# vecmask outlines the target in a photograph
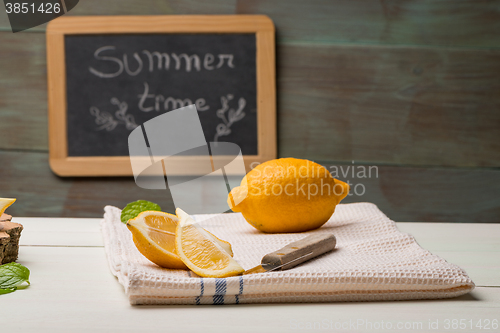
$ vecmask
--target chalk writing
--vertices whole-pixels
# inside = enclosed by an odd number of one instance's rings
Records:
[[[214,137],[214,142],[217,142],[219,137],[229,135],[231,132],[231,128],[232,124],[244,118],[245,114],[243,111],[246,105],[246,102],[244,98],[240,98],[238,101],[238,109],[229,109],[229,101],[233,99],[233,95],[230,94],[226,97],[222,95],[221,100],[222,107],[215,112],[218,118],[222,119],[223,123],[218,124],[216,127],[216,133]],[[226,117],[226,111],[228,111],[227,118]]]
[[[140,111],[146,112],[157,111],[155,112],[174,110],[188,105],[195,104],[198,111],[207,111],[210,107],[206,104],[206,100],[203,98],[197,98],[194,102],[188,98],[183,99],[179,98],[169,97],[165,98],[163,95],[159,94],[160,95],[149,94],[149,84],[146,82],[144,82],[144,89],[142,93],[138,95],[139,99],[138,107]]]
[[[131,130],[132,130],[139,126],[135,123],[134,116],[130,114],[126,114],[127,110],[128,110],[128,106],[126,102],[121,102],[116,98],[111,98],[111,103],[118,106],[119,108],[115,113],[115,117],[120,121],[125,124],[126,129]]]
[[[126,102],[121,102],[116,98],[111,98],[111,104],[115,105],[119,108],[115,113],[116,120],[110,113],[106,112],[102,112],[96,107],[92,106],[89,111],[91,115],[95,117],[95,123],[98,125],[97,130],[105,130],[109,132],[114,130],[118,124],[124,124],[127,130],[132,130],[139,126],[135,122],[133,115],[127,114],[128,106]]]
[[[127,102],[121,102],[116,98],[112,98],[111,103],[119,108],[113,115],[107,112],[103,112],[93,105],[90,109],[90,114],[95,118],[94,120],[97,125],[97,130],[105,130],[109,132],[114,130],[119,124],[123,124],[127,130],[132,130],[139,126],[136,122],[133,115],[127,114],[128,106]],[[229,94],[220,98],[221,104],[221,108],[217,109],[216,116],[223,121],[216,126],[216,133],[214,137],[214,142],[218,141],[219,137],[231,134],[231,126],[245,117],[244,109],[246,105],[246,101],[243,97],[238,99],[238,109],[230,108],[229,104],[234,98],[233,94]],[[177,99],[170,97],[166,99],[161,95],[152,95],[148,94],[148,84],[144,82],[145,88],[145,94],[140,94],[139,108],[145,112],[156,110],[157,106],[144,107],[144,102],[143,97],[151,98],[156,101],[160,100],[165,102],[165,111],[171,106],[174,109],[193,104],[190,99]],[[205,99],[201,98],[195,103],[198,111],[204,111],[210,109],[209,105],[205,105]],[[198,104],[202,105],[200,109]],[[156,98],[161,96],[161,99]]]
[[[118,122],[114,119],[112,115],[106,112],[101,112],[98,108],[94,107],[90,107],[90,114],[95,117],[95,123],[98,125],[97,130],[101,130],[105,129],[107,131],[111,131],[117,126]]]
[[[157,70],[183,70],[187,72],[195,71],[220,69],[225,66],[229,68],[235,68],[234,59],[234,54],[217,54],[217,64],[215,54],[207,53],[202,57],[196,54],[181,53],[181,54],[144,50],[141,52],[134,52],[130,61],[131,63],[134,58],[134,70],[129,62],[129,56],[125,53],[118,57],[110,55],[110,51],[115,51],[117,47],[110,45],[98,48],[94,53],[94,59],[100,61],[106,62],[114,71],[105,73],[90,66],[88,68],[91,73],[98,77],[107,79],[117,77],[124,73],[130,76],[136,76],[146,68],[150,72]],[[145,56],[145,62],[141,54]],[[105,51],[107,55],[104,55]]]
[[[258,155],[259,135],[258,117],[260,89],[257,72],[260,59],[257,47],[257,33],[234,31],[226,33],[202,32],[147,32],[134,32],[133,29],[125,33],[105,32],[93,34],[68,34],[64,36],[64,56],[66,104],[66,131],[68,156],[125,156],[129,154],[128,137],[132,131],[163,114],[189,106],[195,106],[206,142],[230,142],[239,146],[245,155]],[[170,126],[184,128],[187,136],[192,129],[191,125],[172,121],[162,126],[162,130],[171,132]]]

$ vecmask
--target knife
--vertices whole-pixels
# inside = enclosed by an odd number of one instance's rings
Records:
[[[302,263],[334,249],[336,245],[336,237],[332,234],[314,234],[297,241],[289,244],[279,250],[268,254],[263,257],[260,265],[245,271],[242,275],[284,270],[292,268]]]

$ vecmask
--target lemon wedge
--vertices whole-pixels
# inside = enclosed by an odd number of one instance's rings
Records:
[[[12,205],[16,200],[15,198],[0,198],[0,215],[2,215],[8,207]]]
[[[174,215],[159,211],[145,211],[140,213],[137,217],[128,221],[127,226],[133,236],[134,243],[141,254],[154,263],[161,267],[175,269],[188,269],[177,254],[175,246],[175,234],[177,225],[179,221],[178,217]],[[229,255],[232,256],[232,250],[230,244],[210,234]]]
[[[201,227],[186,213],[177,207],[176,213],[179,219],[176,231],[175,242],[177,254],[187,267],[200,276],[205,277],[213,277],[217,278],[238,275],[244,272],[244,270],[237,261],[233,259],[215,239],[213,235],[209,233]]]

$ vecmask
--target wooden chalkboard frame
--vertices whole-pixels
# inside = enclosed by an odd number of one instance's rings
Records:
[[[122,16],[62,17],[49,23],[46,34],[47,54],[49,132],[49,161],[51,169],[59,176],[133,176],[129,156],[89,157],[76,157],[68,156],[67,141],[67,117],[65,52],[64,35],[93,34],[118,34],[213,33],[255,33],[257,54],[256,60],[257,90],[257,125],[258,155],[244,155],[247,172],[258,163],[275,158],[277,154],[276,121],[275,43],[275,29],[270,17],[259,15],[178,15],[174,16]],[[174,165],[168,168],[174,175],[191,175],[201,173],[196,169],[202,157],[192,156],[178,156],[173,159]]]

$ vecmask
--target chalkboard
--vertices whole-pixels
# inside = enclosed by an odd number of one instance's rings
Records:
[[[64,17],[50,23],[47,32],[48,73],[49,81],[49,143],[51,167],[58,175],[131,175],[128,146],[128,136],[136,128],[147,121],[167,112],[195,103],[207,142],[232,142],[240,147],[246,162],[262,161],[276,157],[274,51],[274,27],[268,17],[258,16],[156,16],[102,17]]]
[[[256,34],[136,34],[116,35],[70,35],[65,37],[67,100],[67,120],[68,156],[128,156],[127,138],[131,131],[144,122],[166,112],[195,103],[207,142],[220,141],[232,142],[239,145],[244,155],[257,155],[256,52]],[[224,122],[229,115],[222,110],[235,109],[239,116],[228,127]]]

